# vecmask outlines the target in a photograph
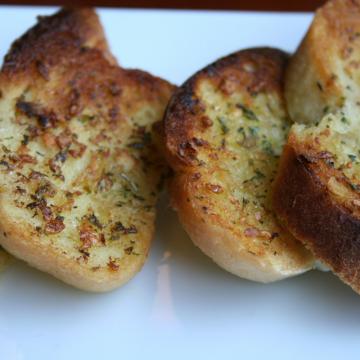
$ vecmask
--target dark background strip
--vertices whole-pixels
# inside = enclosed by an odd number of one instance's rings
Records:
[[[54,0],[0,0],[0,4],[15,5],[54,5],[87,6],[121,7],[134,8],[152,8],[175,9],[199,9],[222,10],[252,10],[275,11],[313,11],[326,1],[322,0],[236,0],[184,0],[156,0],[152,1],[136,0],[69,0],[62,1]]]

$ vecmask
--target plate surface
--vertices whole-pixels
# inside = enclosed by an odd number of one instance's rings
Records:
[[[231,358],[252,359],[358,359],[360,354],[360,297],[331,274],[314,271],[292,279],[269,285],[263,285],[236,278],[217,267],[195,247],[184,233],[164,198],[159,205],[158,232],[148,261],[140,274],[124,287],[109,294],[88,294],[69,287],[16,260],[0,277],[0,360],[97,359],[227,359]],[[288,51],[294,50],[312,20],[309,14],[248,13],[234,12],[187,12],[124,10],[105,9],[99,11],[113,52],[123,66],[141,68],[179,84],[197,70],[221,56],[242,48],[261,45],[276,46]],[[54,8],[0,7],[0,57],[4,55],[12,41],[33,24],[36,15],[52,13]]]

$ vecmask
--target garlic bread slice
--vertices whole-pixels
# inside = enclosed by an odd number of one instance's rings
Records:
[[[39,23],[14,43],[4,62],[0,76],[0,243],[7,251],[35,267],[79,288],[91,291],[107,291],[124,284],[139,271],[146,259],[154,231],[155,207],[164,168],[164,164],[153,140],[153,124],[161,120],[173,87],[165,81],[139,70],[126,70],[118,67],[108,50],[98,18],[92,9],[79,10],[63,10],[52,16],[39,19]]]
[[[313,254],[356,291],[360,293],[360,142],[359,138],[360,124],[360,0],[331,0],[317,11],[313,22],[301,45],[291,61],[287,72],[285,93],[288,101],[288,107],[294,121],[306,124],[295,124],[290,131],[289,138],[283,154],[273,194],[274,208],[281,221],[295,237],[302,241]]]
[[[283,77],[288,55],[279,50],[267,48],[259,48],[240,51],[217,61],[197,73],[176,91],[170,102],[165,117],[165,136],[168,161],[174,171],[174,176],[170,183],[170,194],[173,207],[177,210],[180,221],[195,244],[221,267],[234,274],[247,279],[263,282],[269,282],[300,274],[312,268],[313,258],[297,240],[278,224],[272,211],[271,196],[271,185],[277,170],[278,160],[290,125],[283,101]]]

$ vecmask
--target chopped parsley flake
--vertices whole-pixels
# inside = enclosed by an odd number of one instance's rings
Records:
[[[240,104],[235,105],[242,110],[244,115],[247,119],[257,121],[259,120],[255,113],[250,109],[242,104],[238,103]]]
[[[349,154],[348,155],[349,159],[353,162],[355,161],[357,157],[355,156],[357,155]]]
[[[252,178],[246,180],[243,182],[244,184],[256,180],[264,179],[265,177],[265,176],[259,169],[255,169],[255,175],[251,177]]]
[[[81,118],[78,119],[80,122],[84,124],[89,122],[95,119],[95,116],[91,115],[82,115]]]
[[[350,124],[349,120],[344,116],[341,118],[341,122],[348,125]]]
[[[255,172],[255,177],[258,179],[265,178],[265,176],[260,170],[256,169]]]
[[[243,207],[244,209],[249,202],[249,200],[244,197],[243,196],[242,200]]]
[[[271,156],[274,156],[275,155],[271,142],[267,140],[263,140],[262,143],[262,150],[267,154]]]
[[[229,128],[227,127],[225,118],[223,117],[218,117],[217,119],[220,125],[222,133],[223,133],[223,135],[227,134],[229,132]]]
[[[257,127],[249,127],[249,131],[252,136],[256,136],[259,130],[259,128]]]
[[[317,81],[317,83],[316,83],[319,90],[322,91],[323,91],[323,87],[321,83],[319,82],[321,81]]]
[[[360,185],[351,183],[349,184],[352,189],[356,191],[360,191]]]

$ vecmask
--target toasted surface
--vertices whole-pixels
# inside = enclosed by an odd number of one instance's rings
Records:
[[[278,225],[272,211],[271,197],[269,193],[289,127],[286,111],[284,107],[282,81],[287,55],[276,49],[260,48],[241,51],[219,60],[196,74],[177,90],[170,103],[165,116],[165,129],[167,158],[175,173],[170,185],[170,193],[173,206],[177,211],[181,222],[196,245],[224,269],[244,278],[264,282],[277,280],[304,272],[312,267],[312,256],[288,232]]]
[[[287,69],[285,84],[285,96],[290,117],[296,122],[311,123],[318,123],[323,116],[339,108],[347,108],[347,111],[353,112],[356,103],[356,111],[360,110],[358,101],[360,94],[359,82],[360,50],[360,0],[330,0],[324,6],[317,10],[315,17],[302,43],[292,58]]]
[[[302,241],[319,259],[333,270],[342,279],[360,293],[360,151],[360,141],[358,136],[360,128],[360,109],[358,101],[360,94],[360,1],[330,1],[318,11],[307,35],[294,57],[287,73],[286,92],[290,113],[295,121],[306,122],[307,125],[295,124],[290,131],[288,142],[285,148],[275,185],[273,197],[275,210],[281,220],[295,237]]]
[[[141,268],[147,256],[154,229],[155,206],[164,165],[152,140],[153,124],[161,119],[173,87],[165,81],[138,70],[127,70],[117,67],[108,51],[96,14],[91,9],[79,10],[63,10],[51,17],[41,18],[39,23],[13,45],[5,60],[0,77],[0,111],[1,127],[0,166],[1,170],[0,187],[0,243],[10,253],[74,286],[91,291],[109,290],[126,282]]]

